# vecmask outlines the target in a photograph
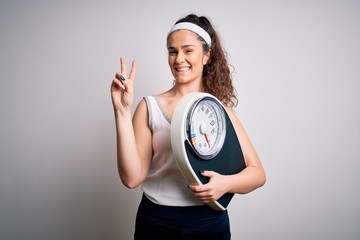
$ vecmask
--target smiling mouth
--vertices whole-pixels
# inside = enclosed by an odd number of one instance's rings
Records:
[[[190,70],[190,67],[178,67],[174,69],[178,72],[186,72]]]

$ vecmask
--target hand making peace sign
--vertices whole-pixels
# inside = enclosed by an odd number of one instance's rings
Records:
[[[132,105],[134,96],[133,91],[134,81],[136,73],[136,62],[133,60],[129,76],[127,78],[127,72],[126,63],[124,59],[120,57],[120,62],[121,68],[120,72],[116,72],[115,77],[112,82],[111,87],[111,94],[113,106],[115,111],[131,110]]]

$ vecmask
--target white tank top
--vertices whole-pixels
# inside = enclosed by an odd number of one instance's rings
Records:
[[[170,128],[171,120],[166,115],[159,101],[153,96],[149,96],[144,98],[146,100],[149,116],[149,126],[152,132],[152,140],[153,154],[149,172],[145,180],[142,184],[141,187],[144,193],[152,202],[163,205],[170,206],[189,206],[203,204],[195,198],[188,188],[188,185],[177,166],[173,154],[171,145]]]

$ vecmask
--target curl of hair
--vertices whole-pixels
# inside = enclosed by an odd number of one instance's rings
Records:
[[[190,14],[185,17],[177,21],[176,23],[185,22],[190,22],[196,24],[204,29],[210,35],[212,42],[210,49],[206,42],[198,35],[199,39],[202,43],[204,51],[206,52],[210,51],[210,57],[207,64],[204,66],[203,73],[203,83],[204,91],[215,96],[217,98],[225,105],[231,107],[235,107],[238,103],[237,95],[236,90],[233,86],[232,81],[232,75],[230,70],[230,66],[227,60],[227,55],[222,46],[218,35],[210,22],[206,17],[202,16],[198,16],[194,14]]]

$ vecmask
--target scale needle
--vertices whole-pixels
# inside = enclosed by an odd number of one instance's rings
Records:
[[[210,144],[208,138],[206,134],[204,134],[206,141],[210,149]]]

